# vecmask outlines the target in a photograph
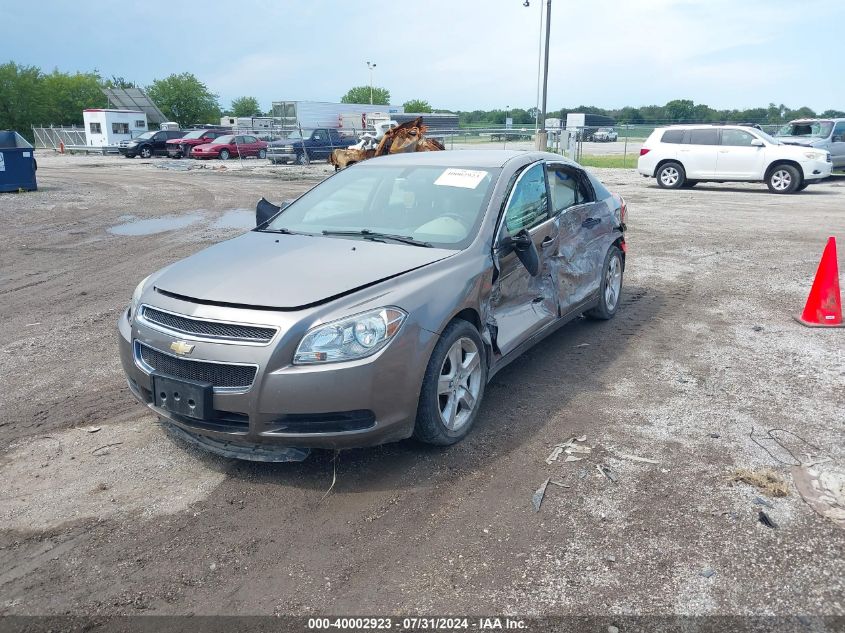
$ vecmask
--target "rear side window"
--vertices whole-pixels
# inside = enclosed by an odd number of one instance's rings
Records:
[[[665,143],[678,144],[682,143],[683,141],[685,130],[666,130],[663,134],[661,142]]]
[[[688,143],[696,145],[718,145],[719,143],[718,131],[715,129],[695,129],[690,130]]]

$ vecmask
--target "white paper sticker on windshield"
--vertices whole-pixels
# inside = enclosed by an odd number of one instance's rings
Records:
[[[489,172],[483,171],[453,168],[448,168],[442,173],[434,183],[435,185],[457,187],[475,189]]]

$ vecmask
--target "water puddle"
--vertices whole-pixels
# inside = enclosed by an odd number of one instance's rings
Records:
[[[191,225],[201,220],[204,216],[199,213],[187,213],[189,214],[167,216],[163,217],[129,221],[109,228],[108,232],[116,235],[129,236],[139,236],[150,235],[163,232],[181,229]]]
[[[236,208],[227,211],[212,224],[213,229],[241,229],[248,230],[255,227],[255,211],[244,208]]]

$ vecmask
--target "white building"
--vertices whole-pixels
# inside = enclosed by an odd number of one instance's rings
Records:
[[[245,117],[223,116],[220,121],[220,126],[231,127],[235,130],[246,130],[251,131],[268,130],[272,129],[274,121],[272,117]]]
[[[118,145],[123,140],[128,140],[148,131],[146,114],[141,111],[110,109],[87,109],[82,112],[86,137],[86,146],[101,147]]]

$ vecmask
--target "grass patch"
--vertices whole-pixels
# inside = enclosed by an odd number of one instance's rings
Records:
[[[736,470],[730,478],[730,482],[742,482],[756,487],[765,494],[772,497],[787,497],[789,489],[787,482],[778,474],[770,469],[766,468],[755,471],[742,468]]]
[[[583,155],[579,162],[582,166],[602,168],[635,168],[637,164],[638,155],[630,153],[627,156],[623,155]]]

